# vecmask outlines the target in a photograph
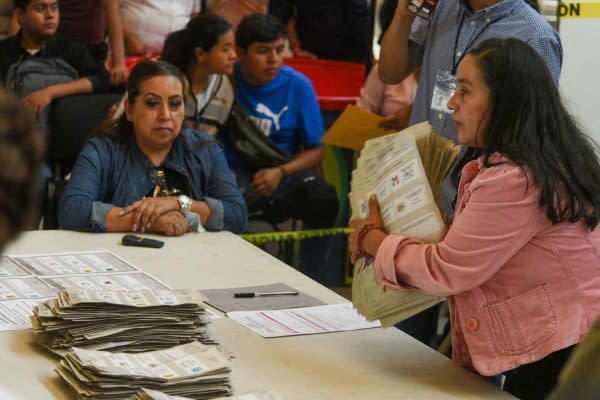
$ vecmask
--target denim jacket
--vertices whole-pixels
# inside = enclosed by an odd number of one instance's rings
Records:
[[[121,141],[105,137],[97,137],[90,140],[83,149],[73,169],[70,181],[60,202],[58,213],[59,224],[62,228],[83,231],[106,232],[105,220],[112,207],[125,207],[143,198],[155,187],[150,174],[155,168],[148,158],[140,151],[133,136]],[[205,201],[211,209],[211,215],[203,226],[210,230],[227,230],[237,233],[244,232],[247,220],[247,208],[225,159],[221,148],[210,135],[184,128],[174,141],[172,147],[163,164],[166,167],[178,172],[188,179],[193,199]]]

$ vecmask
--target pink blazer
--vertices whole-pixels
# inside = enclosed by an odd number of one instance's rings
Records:
[[[454,221],[444,240],[438,244],[426,244],[408,237],[389,235],[380,246],[375,261],[376,272],[383,285],[397,289],[410,288],[435,295],[448,296],[451,310],[454,360],[484,375],[493,375],[543,358],[550,353],[578,343],[600,316],[600,227],[590,232],[582,222],[552,225],[539,205],[539,191],[520,168],[510,163],[484,168],[478,159],[466,165],[461,175]],[[492,161],[507,161],[497,154]]]

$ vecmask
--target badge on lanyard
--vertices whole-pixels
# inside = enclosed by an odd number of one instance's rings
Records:
[[[454,94],[456,90],[456,77],[447,71],[439,71],[436,76],[436,80],[431,103],[431,109],[440,112],[452,115],[453,111],[448,108],[448,103],[450,99]]]

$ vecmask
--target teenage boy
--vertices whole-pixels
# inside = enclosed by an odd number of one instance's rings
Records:
[[[85,46],[76,42],[64,38],[56,34],[59,23],[59,6],[57,0],[15,0],[15,13],[21,29],[16,35],[0,41],[0,78],[5,85],[12,82],[6,82],[10,68],[32,57],[59,59],[65,62],[76,71],[78,78],[64,83],[51,84],[28,93],[23,99],[25,107],[39,116],[46,109],[53,99],[75,94],[105,91],[109,86],[107,73],[94,60]]]
[[[221,136],[230,167],[235,174],[248,206],[250,218],[278,223],[292,217],[303,220],[305,227],[319,228],[332,226],[336,219],[338,204],[336,190],[312,170],[323,160],[325,153],[321,140],[324,132],[315,91],[307,78],[290,68],[282,65],[282,55],[285,44],[284,28],[276,17],[253,13],[241,21],[236,32],[236,39],[239,61],[234,73],[234,88],[236,99],[253,121],[272,142],[282,150],[293,156],[292,160],[276,167],[257,170],[251,168],[233,148],[227,132]]]

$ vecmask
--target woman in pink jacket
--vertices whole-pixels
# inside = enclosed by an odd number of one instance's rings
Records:
[[[374,268],[383,286],[399,290],[408,288],[439,296],[448,296],[451,312],[453,360],[484,376],[506,374],[504,389],[522,399],[542,399],[552,389],[557,375],[573,347],[585,336],[600,313],[600,166],[595,147],[564,108],[550,74],[541,57],[529,45],[515,39],[492,39],[481,44],[462,60],[457,71],[457,91],[449,102],[458,130],[458,142],[470,147],[471,159],[463,160],[456,206],[453,222],[444,240],[437,244],[427,244],[415,239],[384,232],[376,198],[370,200],[370,213],[366,219],[350,221],[355,233],[349,239],[352,260],[362,255],[375,257]]]

